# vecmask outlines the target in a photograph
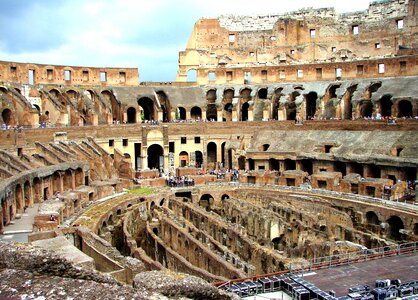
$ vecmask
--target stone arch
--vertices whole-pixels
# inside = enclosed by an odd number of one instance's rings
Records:
[[[246,159],[245,156],[239,156],[238,159],[238,166],[239,170],[245,170],[245,163]]]
[[[418,223],[415,223],[414,226],[413,231],[414,235],[418,235]]]
[[[317,107],[317,102],[318,96],[316,92],[311,92],[306,95],[306,118],[307,120],[312,119],[316,116],[315,115]]]
[[[23,204],[23,190],[20,184],[17,184],[15,188],[15,197],[16,211],[20,211],[22,210],[24,205]]]
[[[271,118],[275,120],[279,120],[277,119],[279,118],[278,113],[280,105],[280,99],[283,94],[282,95],[283,88],[279,88],[275,89],[272,99],[272,103],[271,108],[272,109],[271,114]]]
[[[343,97],[344,112],[343,119],[352,119],[353,113],[353,109],[352,96],[353,94],[356,90],[358,86],[359,85],[355,84],[347,88],[346,92]]]
[[[76,187],[80,186],[84,184],[84,173],[82,169],[81,168],[77,168],[75,171],[75,176],[74,174],[75,180],[75,185]]]
[[[187,71],[187,82],[197,82],[197,70],[193,68],[188,70]]]
[[[200,151],[195,151],[195,159],[196,167],[199,168],[202,166],[203,162],[203,153]]]
[[[401,100],[397,102],[397,107],[398,113],[397,117],[413,117],[413,109],[412,104],[410,101],[406,100]]]
[[[33,197],[33,202],[36,203],[40,203],[42,200],[42,183],[38,176],[33,179],[32,187],[33,191],[32,193]]]
[[[273,248],[276,250],[281,250],[286,248],[286,243],[285,236],[286,235],[282,234],[278,237],[274,237],[271,241],[273,244]]]
[[[1,116],[2,114],[2,120],[4,124],[8,125],[13,126],[15,125],[14,118],[12,111],[9,109],[7,108],[3,110]]]
[[[257,94],[259,99],[267,99],[268,93],[268,89],[264,87],[259,89]]]
[[[207,145],[207,167],[215,169],[216,168],[217,156],[217,146],[215,142],[209,142]]]
[[[393,96],[389,95],[385,95],[381,97],[379,101],[380,107],[380,113],[382,117],[387,117],[392,116],[392,105],[393,105],[391,97]]]
[[[56,171],[55,171],[52,176],[52,179],[53,193],[60,192],[61,192],[61,176],[60,172]]]
[[[200,205],[203,209],[204,208],[209,211],[211,206],[214,202],[214,198],[213,197],[211,194],[203,194],[200,198],[199,203],[199,207]]]
[[[286,104],[285,103],[286,113],[286,120],[296,120],[297,108],[296,102],[295,101],[298,96],[300,96],[300,91],[294,90],[289,96],[289,98]]]
[[[142,120],[148,120],[146,121],[154,120],[155,118],[155,116],[154,103],[152,99],[148,97],[143,97],[139,99],[138,98],[137,104],[142,108],[142,112],[143,116],[142,115]]]
[[[241,121],[248,121],[249,104],[250,103],[246,102],[242,104],[241,109]]]
[[[216,102],[217,97],[216,93],[216,89],[209,89],[206,93],[206,99],[208,103],[213,104]]]
[[[165,202],[165,198],[162,198],[160,201],[159,206],[161,206],[159,207],[164,206]]]
[[[184,107],[180,106],[178,106],[177,109],[177,119],[182,120],[186,120],[186,109]]]
[[[171,115],[170,113],[171,109],[171,105],[168,97],[164,91],[157,91],[156,93],[161,107],[162,113],[162,121],[167,122],[167,121],[170,122],[171,120]]]
[[[191,108],[191,118],[194,120],[201,120],[202,118],[202,111],[200,107],[196,106],[195,106]]]
[[[206,112],[206,116],[207,120],[212,121],[217,121],[217,108],[216,104],[207,104]]]
[[[189,165],[189,156],[187,152],[185,151],[181,151],[179,154],[179,163],[180,167],[185,167]]]
[[[403,222],[401,218],[397,216],[391,216],[387,221],[388,225],[389,225],[387,233],[388,238],[395,240],[401,240],[402,238],[402,234],[398,231],[405,228]]]
[[[358,103],[359,110],[359,117],[363,118],[366,117],[371,117],[373,113],[373,105],[371,101],[369,100],[363,100]]]
[[[101,93],[101,97],[105,99],[105,102],[109,103],[111,108],[112,120],[115,122],[122,122],[122,111],[120,102],[119,102],[113,94],[108,90],[103,90]]]
[[[133,107],[129,107],[127,110],[127,122],[128,124],[132,124],[137,123],[137,112],[135,108]]]
[[[230,198],[230,196],[228,194],[224,194],[221,196],[221,200],[231,199]]]
[[[164,158],[163,160],[164,151],[162,147],[157,144],[153,144],[148,147],[147,151],[148,161],[148,168],[151,169],[155,169],[160,170],[165,167],[164,166]]]
[[[366,219],[367,225],[380,225],[381,222],[380,221],[377,215],[374,211],[368,211],[366,214]]]
[[[285,159],[284,162],[284,169],[287,170],[295,170],[296,168],[296,161],[289,159]]]
[[[69,190],[74,188],[73,183],[73,174],[71,170],[69,169],[67,169],[64,174],[63,179],[64,190]]]
[[[110,214],[107,221],[108,225],[113,225],[113,221],[114,223],[113,218],[113,214]]]
[[[32,207],[33,204],[32,189],[29,181],[28,180],[24,182],[24,206],[27,207]]]

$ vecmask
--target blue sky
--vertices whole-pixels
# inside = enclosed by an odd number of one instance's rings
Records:
[[[334,0],[296,0],[292,1],[274,0],[156,0],[150,1],[136,0],[0,0],[0,60],[63,65],[101,67],[128,67],[139,68],[140,81],[175,81],[178,61],[178,52],[185,49],[190,34],[194,24],[200,17],[212,17],[224,14],[272,14],[291,11],[307,7],[335,7],[338,13],[368,9],[369,0],[338,1]]]

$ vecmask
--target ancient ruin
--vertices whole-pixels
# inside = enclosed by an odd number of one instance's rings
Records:
[[[0,233],[6,232],[9,225],[18,221],[27,208],[38,206],[27,250],[41,252],[39,260],[61,259],[57,265],[72,264],[68,272],[34,264],[24,272],[21,261],[34,260],[18,251],[19,247],[0,243],[0,248],[17,259],[11,263],[5,254],[0,258],[0,274],[6,279],[1,287],[9,298],[25,292],[21,288],[13,295],[13,278],[31,278],[33,272],[49,278],[55,276],[74,280],[90,278],[93,291],[108,283],[121,295],[142,299],[177,296],[228,299],[234,296],[215,289],[207,282],[200,291],[201,279],[213,283],[296,269],[311,268],[318,257],[331,257],[335,260],[373,255],[382,249],[396,249],[400,254],[403,245],[418,244],[418,212],[416,188],[418,169],[418,2],[414,0],[373,1],[367,11],[339,14],[333,9],[305,9],[291,13],[260,16],[224,16],[214,19],[203,18],[196,22],[185,50],[180,52],[177,82],[165,83],[139,82],[138,69],[74,67],[0,61],[0,110],[2,121],[0,136]],[[163,277],[178,287],[175,294],[142,288],[148,280]],[[191,274],[179,283],[169,271]],[[51,248],[61,258],[50,257]],[[159,270],[171,275],[149,272]],[[74,273],[71,268],[86,270]]]

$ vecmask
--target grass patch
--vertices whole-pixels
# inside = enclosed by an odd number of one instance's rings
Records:
[[[155,189],[150,187],[140,187],[136,188],[133,189],[129,190],[128,189],[128,193],[140,195],[147,196],[151,195],[155,193],[156,193]]]

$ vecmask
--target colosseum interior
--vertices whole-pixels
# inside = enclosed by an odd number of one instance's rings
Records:
[[[9,226],[18,222],[27,209],[36,207],[32,232],[14,267],[7,264],[14,248],[1,242],[0,271],[20,293],[18,278],[26,278],[25,256],[37,247],[60,253],[74,264],[96,274],[88,275],[98,283],[118,284],[115,293],[139,284],[141,273],[170,270],[199,277],[210,283],[197,282],[209,292],[202,299],[228,299],[233,296],[212,288],[210,284],[298,269],[312,268],[318,258],[343,259],[375,254],[381,249],[402,249],[403,245],[418,245],[418,199],[415,187],[418,171],[418,2],[414,0],[386,0],[371,3],[367,11],[339,14],[333,9],[307,9],[281,15],[251,16],[226,16],[198,19],[185,49],[179,53],[177,82],[139,82],[139,70],[132,68],[90,68],[0,61],[0,92],[2,127],[0,134],[0,220],[0,233],[7,233]],[[54,272],[31,265],[35,271],[53,280]],[[133,295],[140,290],[127,290],[126,295]]]

